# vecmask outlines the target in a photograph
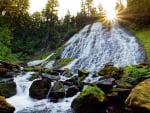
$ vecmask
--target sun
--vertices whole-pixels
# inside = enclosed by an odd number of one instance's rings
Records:
[[[106,14],[106,19],[110,21],[116,20],[117,18],[117,14],[115,10],[111,10],[113,11],[107,11]]]

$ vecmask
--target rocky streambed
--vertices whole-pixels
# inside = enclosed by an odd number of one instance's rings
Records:
[[[20,70],[19,66],[15,65],[6,66],[1,62],[0,69],[0,113],[14,113],[12,112],[21,113],[84,113],[82,112],[89,113],[142,113],[140,112],[149,113],[150,111],[149,103],[150,98],[150,94],[149,90],[150,86],[150,66],[143,64],[139,65],[127,66],[123,68],[117,68],[111,65],[106,65],[102,70],[95,72],[89,72],[86,70],[78,70],[78,73],[74,74],[69,69],[59,70],[46,69],[36,66],[37,67],[24,68],[24,70]],[[11,104],[13,105],[7,104],[6,100]],[[5,97],[7,98],[5,101]]]

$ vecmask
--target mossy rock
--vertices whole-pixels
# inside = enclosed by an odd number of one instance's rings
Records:
[[[43,68],[38,66],[33,66],[35,67],[30,67],[24,68],[24,71],[30,72],[29,71],[42,72],[43,70]]]
[[[42,99],[46,98],[48,92],[51,86],[51,82],[50,79],[46,78],[42,78],[42,80],[38,80],[34,81],[29,89],[29,93],[30,97],[37,99]]]
[[[82,91],[78,97],[74,99],[71,105],[72,109],[74,113],[95,113],[93,112],[97,113],[100,113],[102,107],[104,102],[105,102],[105,94],[101,89],[96,86],[89,86],[83,91]],[[100,105],[101,107],[99,107]]]
[[[64,86],[61,82],[57,81],[56,81],[53,86],[50,93],[50,97],[55,99],[64,98],[65,96],[65,90]]]
[[[126,81],[122,80],[118,80],[116,81],[117,87],[124,88],[129,88],[130,89],[134,87],[135,86],[131,84]]]
[[[150,113],[150,89],[149,91],[150,87],[150,78],[146,80],[145,80],[137,85],[135,88],[134,87],[125,101],[126,104],[131,107],[141,108],[149,110]]]
[[[134,65],[132,66],[128,66],[124,68],[124,73],[121,79],[121,81],[124,81],[130,83],[131,85],[135,85],[139,83],[141,81],[150,77],[150,68],[148,66]]]
[[[8,98],[15,95],[17,93],[16,88],[16,83],[14,82],[8,82],[4,83],[0,83],[0,95],[5,97]]]
[[[36,79],[40,78],[40,74],[41,73],[37,72],[33,74],[32,74],[31,78],[28,79],[31,81],[32,81]]]
[[[49,73],[50,75],[53,71],[53,70],[49,68],[46,68],[46,70],[45,68],[43,72],[45,73]]]
[[[90,73],[86,70],[78,70],[78,76],[79,76],[81,81],[85,79],[89,74]]]
[[[0,97],[0,113],[14,113],[15,109],[15,107],[10,104],[6,101],[5,97],[1,96]]]
[[[54,68],[58,69],[65,66],[70,63],[70,62],[74,60],[74,58],[62,58],[64,59],[59,59],[55,60],[54,65],[53,63]]]
[[[118,67],[115,67],[111,65],[106,65],[103,69],[98,72],[98,74],[103,76],[107,78],[114,77],[112,78],[116,78],[120,77],[121,73],[122,75],[122,70],[117,68]]]

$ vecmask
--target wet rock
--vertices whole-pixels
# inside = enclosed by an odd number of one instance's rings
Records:
[[[120,77],[121,73],[122,75],[122,70],[117,68],[118,67],[114,67],[111,65],[106,65],[103,69],[98,72],[98,74],[103,76],[107,78],[114,77],[112,78],[116,78]]]
[[[78,75],[82,81],[83,80],[86,79],[84,78],[88,76],[89,72],[85,70],[78,70]]]
[[[0,78],[0,83],[14,82],[12,81],[15,79],[11,78]]]
[[[30,76],[29,80],[32,81],[36,79],[40,78],[41,74],[38,72],[34,72],[36,73],[33,73],[31,77]]]
[[[53,86],[50,93],[50,97],[55,99],[64,98],[65,96],[65,90],[64,86],[61,82],[57,81],[56,81]]]
[[[137,109],[144,109],[141,111],[146,111],[143,113],[149,113],[150,111],[150,89],[149,91],[150,87],[150,78],[146,80],[145,80],[137,85],[135,88],[133,88],[131,92],[125,101],[125,102],[127,105]],[[138,110],[137,112],[139,113]]]
[[[34,81],[29,89],[29,93],[30,97],[37,99],[41,99],[46,98],[46,97],[51,86],[51,80],[47,78],[42,78],[42,80],[38,80]]]
[[[8,70],[7,68],[1,67],[0,70],[0,76],[1,76],[5,75]]]
[[[60,78],[61,77],[57,75],[45,74],[47,73],[42,73],[42,77],[44,77],[48,78],[52,81],[55,80],[59,80]]]
[[[5,97],[1,96],[0,97],[0,113],[14,113],[15,109],[15,107],[10,104],[6,101]]]
[[[100,82],[96,82],[96,85],[102,89],[103,91],[107,91],[113,87],[115,80],[114,78],[107,78],[109,79],[105,79],[98,81]]]
[[[76,95],[79,90],[80,89],[76,86],[73,86],[69,87],[66,93],[66,97],[71,97],[75,95]]]
[[[16,83],[14,82],[4,82],[0,83],[0,95],[5,97],[8,98],[15,95],[17,93],[16,88]],[[3,78],[3,80],[4,80],[4,79]]]
[[[88,86],[78,97],[74,99],[71,105],[71,107],[74,113],[103,113],[104,111],[103,105],[105,101],[106,97],[105,99],[105,94],[102,90],[95,86]]]

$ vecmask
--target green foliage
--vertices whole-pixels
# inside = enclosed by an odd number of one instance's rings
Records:
[[[10,48],[12,37],[13,39],[12,34],[9,29],[5,28],[1,28],[0,26],[0,58],[1,60],[14,61],[12,62],[17,61],[17,58],[15,54],[12,54],[11,48]]]
[[[136,66],[128,66],[124,68],[124,74],[122,78],[122,79],[127,81],[127,82],[132,84],[136,84],[143,79],[146,78],[150,77],[150,71],[149,67],[146,66],[144,67],[145,66],[141,67],[143,66],[139,67],[135,65]]]
[[[68,64],[75,59],[73,58],[64,58],[62,59],[57,59],[53,65],[54,67],[59,68],[60,68],[67,65]]]
[[[141,29],[139,30],[135,30],[133,31],[135,35],[139,40],[142,45],[143,45],[144,49],[146,52],[147,58],[149,62],[150,60],[150,28],[146,28],[142,30]]]
[[[103,91],[99,88],[96,86],[88,86],[87,88],[80,93],[79,98],[83,98],[83,97],[88,95],[92,95],[97,98],[100,100],[98,101],[104,101],[105,98],[104,94],[105,95]]]

